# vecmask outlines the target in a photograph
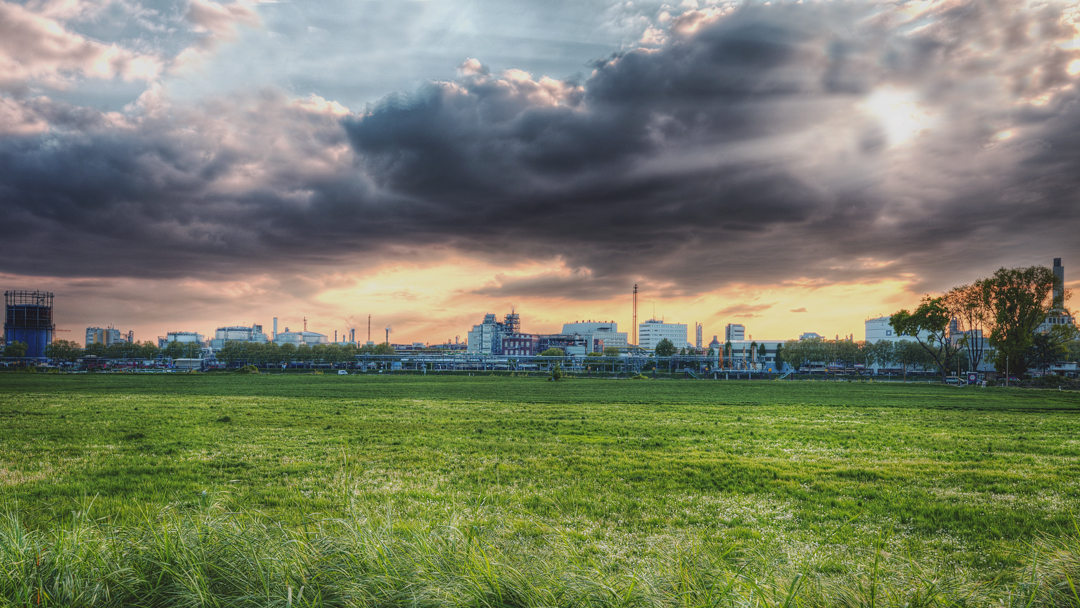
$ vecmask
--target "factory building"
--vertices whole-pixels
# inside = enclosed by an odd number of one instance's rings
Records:
[[[216,329],[214,338],[210,340],[210,345],[215,351],[220,350],[224,347],[225,343],[231,341],[263,343],[267,341],[267,337],[263,332],[262,326],[258,324],[254,324],[250,327],[242,326],[236,326],[220,327]]]
[[[1049,333],[1055,326],[1066,325],[1075,325],[1075,319],[1065,307],[1064,288],[1065,279],[1064,268],[1060,258],[1053,258],[1053,270],[1056,280],[1053,290],[1051,311],[1037,329],[1037,333]]]
[[[911,341],[916,339],[914,337],[899,335],[890,325],[891,316],[884,316],[865,320],[864,324],[865,334],[865,341],[870,342],[876,342],[882,340],[896,341],[907,340]],[[919,338],[926,342],[929,336],[929,332],[924,331],[919,334]],[[820,337],[816,333],[813,337]]]
[[[661,320],[651,319],[639,325],[639,346],[646,351],[653,351],[662,339],[669,339],[677,349],[691,347],[687,340],[687,324],[668,324]]]
[[[46,349],[52,342],[55,329],[53,318],[53,302],[54,294],[50,292],[17,290],[5,292],[5,312],[4,333],[5,343],[21,342],[27,344],[26,358],[44,358]]]
[[[474,326],[468,333],[467,352],[478,354],[514,356],[534,356],[550,348],[560,348],[568,355],[577,356],[584,355],[595,350],[603,351],[606,336],[625,345],[626,334],[617,332],[617,326],[613,323],[602,323],[586,322],[579,324],[567,324],[568,328],[575,326],[584,333],[562,334],[534,334],[521,332],[520,316],[513,312],[504,317],[502,322],[497,321],[495,315],[490,313],[486,314],[482,323]]]
[[[107,346],[120,343],[134,343],[134,334],[132,330],[126,333],[111,327],[106,328],[90,327],[86,329],[85,338],[85,345],[100,344]]]
[[[158,344],[159,348],[165,348],[170,342],[191,343],[196,343],[200,345],[205,345],[206,341],[204,336],[195,332],[173,331],[175,332],[168,332],[165,337],[158,336]]]
[[[520,334],[520,316],[513,311],[505,316],[503,322],[498,322],[495,315],[491,313],[486,314],[482,323],[474,326],[467,334],[467,352],[481,354],[502,354],[502,348],[503,338],[511,334]]]
[[[618,332],[617,323],[612,321],[605,322],[585,321],[563,324],[561,335],[569,336],[576,335],[581,336],[585,341],[587,346],[591,348],[590,352],[603,352],[603,348],[610,347],[625,349],[628,344],[626,332]]]
[[[728,323],[725,328],[725,341],[735,342],[736,341],[745,340],[745,326],[741,324],[734,324]]]
[[[304,344],[311,346],[329,343],[327,336],[319,333],[307,331],[291,332],[287,326],[284,332],[277,333],[273,341],[278,345],[291,344],[297,346]]]

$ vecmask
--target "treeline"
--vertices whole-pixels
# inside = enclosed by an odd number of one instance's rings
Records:
[[[216,355],[217,360],[225,362],[261,365],[284,364],[295,362],[333,363],[352,362],[357,354],[395,355],[393,347],[387,344],[357,346],[350,344],[337,344],[303,345],[230,341]],[[52,360],[72,362],[83,356],[96,356],[109,359],[134,359],[151,360],[163,357],[174,359],[181,358],[196,358],[201,356],[202,346],[196,343],[171,342],[161,349],[152,342],[115,343],[107,346],[103,344],[92,344],[84,348],[72,341],[56,340],[46,348],[46,356]]]
[[[238,363],[258,365],[288,364],[295,362],[324,363],[335,363],[354,362],[356,356],[361,354],[392,355],[396,352],[388,343],[358,346],[351,344],[320,344],[312,346],[305,344],[298,345],[286,344],[229,341],[216,355],[217,360],[229,363]]]
[[[915,341],[883,341],[873,342],[811,338],[803,340],[788,340],[776,350],[777,364],[784,363],[796,369],[804,367],[823,367],[832,366],[846,368],[854,368],[860,366],[907,370],[927,370],[934,369],[934,359]],[[960,368],[967,368],[966,354],[961,354]]]

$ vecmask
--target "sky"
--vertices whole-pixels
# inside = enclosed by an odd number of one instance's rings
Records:
[[[575,320],[613,320],[629,332],[632,288],[639,285],[639,322],[652,317],[704,327],[705,342],[734,322],[759,339],[788,339],[807,331],[863,339],[863,322],[1007,267],[1047,265],[1062,257],[1070,288],[1080,282],[1080,101],[1080,9],[1074,3],[997,0],[819,2],[428,0],[300,1],[0,0],[0,288],[54,291],[58,337],[81,341],[87,326],[113,326],[146,341],[176,330],[212,334],[217,326],[258,324],[341,334],[353,326],[365,341],[369,314],[376,343],[392,326],[391,342],[460,340],[487,313],[519,312],[527,332],[552,332]]]

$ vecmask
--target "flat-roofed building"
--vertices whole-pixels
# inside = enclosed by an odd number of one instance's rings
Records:
[[[725,341],[733,342],[745,339],[745,326],[741,324],[728,323],[725,328]]]
[[[692,346],[687,340],[687,324],[666,323],[661,320],[651,319],[639,325],[639,346],[646,351],[655,351],[656,346],[664,339],[670,340],[677,349],[687,348]]]
[[[587,348],[592,352],[602,352],[604,348],[612,347],[624,349],[628,347],[627,332],[618,332],[617,323],[612,321],[606,322],[581,321],[563,324],[561,335],[578,335],[585,339]]]

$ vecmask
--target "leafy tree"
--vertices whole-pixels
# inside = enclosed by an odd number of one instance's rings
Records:
[[[1067,354],[1064,357],[1065,360],[1076,362],[1080,361],[1080,340],[1073,340],[1066,345]]]
[[[1068,354],[1068,348],[1064,342],[1055,338],[1051,333],[1037,333],[1033,336],[1032,345],[1027,354],[1026,361],[1030,367],[1045,373],[1059,360]]]
[[[793,368],[797,370],[805,364],[807,360],[806,355],[806,350],[799,340],[788,340],[783,345],[783,357],[785,362]]]
[[[377,355],[392,355],[397,354],[395,350],[389,342],[385,342],[375,346],[373,350],[372,349],[372,354]]]
[[[563,349],[556,347],[551,347],[539,353],[539,356],[550,357],[561,357],[565,356],[565,352]]]
[[[20,358],[25,357],[28,349],[28,343],[17,341],[12,341],[5,346],[4,351],[4,357]]]
[[[557,381],[561,380],[563,376],[563,372],[560,364],[556,363],[551,370],[551,377],[550,375],[552,381]]]
[[[295,360],[297,348],[295,344],[290,343],[286,343],[278,346],[278,363],[288,364]]]
[[[777,371],[780,371],[785,363],[784,344],[777,344],[774,356],[775,365]]]
[[[54,360],[72,362],[82,354],[82,349],[76,342],[67,340],[55,340],[46,347],[45,353],[46,357]]]
[[[165,347],[162,352],[167,357],[173,359],[181,358],[185,357],[186,351],[185,344],[177,341],[170,341]],[[89,354],[90,347],[86,348]]]
[[[1028,361],[1027,356],[1039,326],[1053,309],[1052,293],[1058,279],[1048,267],[1036,266],[1027,268],[1000,269],[991,277],[982,281],[984,304],[992,314],[990,341],[996,352],[994,363],[998,371],[1013,374],[1026,374]],[[1070,294],[1066,291],[1063,298],[1068,299]]]
[[[603,355],[607,357],[617,357],[622,353],[618,347],[605,347]]]
[[[909,368],[912,368],[924,360],[925,349],[915,341],[905,340],[894,343],[894,357],[893,361],[901,366],[904,379],[906,380],[906,375]]]
[[[844,368],[851,368],[860,361],[861,355],[861,343],[854,341],[844,340],[833,341],[834,349],[834,361],[841,363]]]
[[[969,360],[973,365],[972,369],[977,369],[984,357],[986,340],[984,334],[993,317],[986,295],[987,283],[981,280],[973,284],[953,288],[943,296],[945,306],[949,311],[960,337],[951,336],[963,348],[967,350]]]
[[[672,357],[677,351],[677,350],[673,343],[668,339],[664,337],[657,345],[654,351],[657,357]]]
[[[926,294],[913,313],[903,309],[893,314],[889,323],[899,335],[912,337],[932,359],[940,371],[942,383],[945,383],[959,346],[950,339],[949,331],[952,318],[951,313],[943,297],[933,298]]]

